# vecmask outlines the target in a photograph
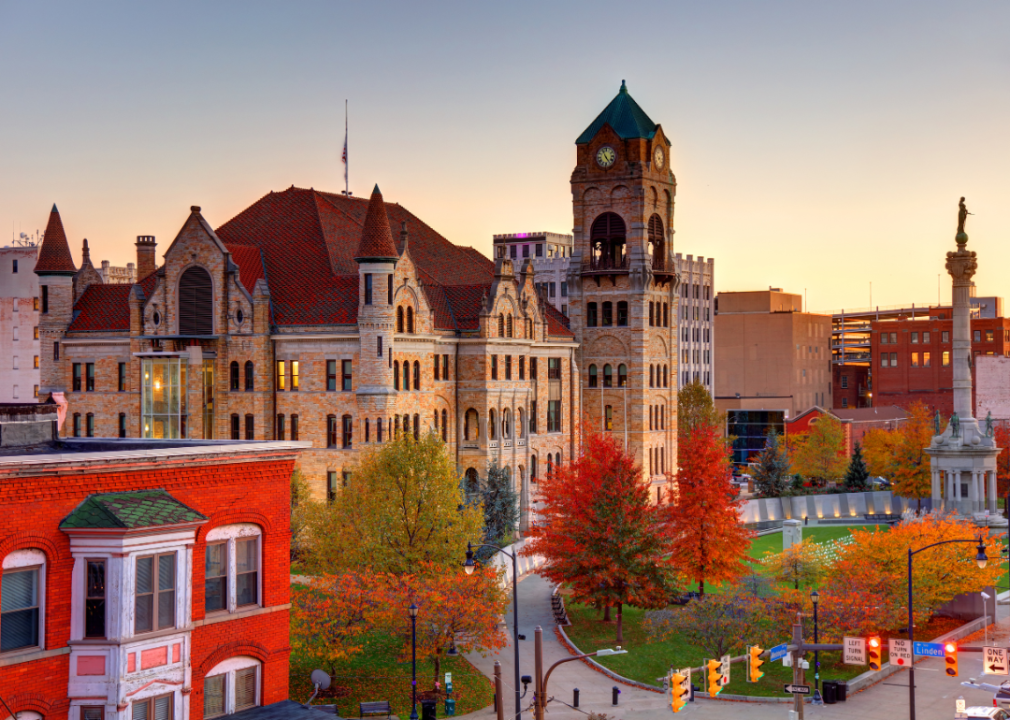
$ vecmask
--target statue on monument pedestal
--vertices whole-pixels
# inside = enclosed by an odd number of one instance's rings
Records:
[[[960,420],[958,415],[955,411],[952,416],[950,422],[952,429],[951,438],[960,438]]]
[[[985,420],[986,433],[986,437],[991,438],[994,436],[994,421],[991,414],[991,411],[989,411]]]
[[[937,409],[934,419],[934,425],[935,431],[934,435],[941,435],[941,415]]]
[[[964,229],[966,218],[967,216],[972,214],[967,211],[965,203],[965,198],[961,197],[959,202],[958,223],[957,234],[965,234],[965,229]]]

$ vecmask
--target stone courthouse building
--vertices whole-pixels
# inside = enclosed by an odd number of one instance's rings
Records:
[[[659,499],[676,463],[676,279],[671,245],[676,182],[669,166],[669,142],[622,86],[619,94],[577,140],[577,162],[572,177],[575,237],[567,279],[569,318],[539,294],[532,261],[502,257],[492,262],[472,248],[454,245],[399,204],[385,202],[376,186],[369,200],[296,187],[270,193],[215,229],[194,206],[157,267],[155,238],[143,235],[137,239],[137,284],[103,284],[99,274],[75,267],[60,216],[54,207],[36,268],[41,288],[41,394],[63,393],[69,405],[63,434],[106,437],[283,439],[313,442],[299,461],[317,496],[339,492],[363,447],[383,442],[398,432],[436,432],[448,445],[462,474],[476,479],[493,459],[509,468],[520,492],[524,520],[536,491],[536,478],[576,453],[582,419],[621,438],[640,459]]]

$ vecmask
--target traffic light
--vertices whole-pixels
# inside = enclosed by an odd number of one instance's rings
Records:
[[[678,712],[685,706],[689,699],[690,695],[690,669],[685,670],[678,670],[671,675],[671,699],[672,709],[674,713]]]
[[[708,660],[706,666],[708,671],[707,676],[709,697],[717,697],[721,692],[723,688],[722,682],[722,662],[719,660]]]
[[[871,636],[867,638],[867,660],[870,669],[874,671],[880,670],[882,666],[882,644],[879,636]]]
[[[945,667],[945,671],[948,676],[954,677],[958,677],[958,649],[956,643],[952,642],[948,642],[944,644]]]
[[[765,673],[759,670],[760,666],[765,662],[759,658],[764,649],[757,645],[748,647],[748,681],[755,684]]]

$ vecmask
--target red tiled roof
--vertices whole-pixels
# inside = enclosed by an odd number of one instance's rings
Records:
[[[35,267],[35,274],[74,274],[77,270],[72,258],[67,239],[58,209],[54,203],[45,232],[43,241]]]
[[[569,319],[547,301],[541,305],[544,307],[547,320],[547,330],[548,336],[555,337],[574,337],[574,333],[569,329],[570,325]]]
[[[479,284],[481,285],[464,285],[446,286],[442,288],[452,313],[456,326],[460,330],[478,330],[480,317],[482,300],[490,289],[490,285]]]
[[[240,282],[251,295],[258,280],[265,277],[263,268],[261,250],[256,246],[226,245],[228,251],[232,253],[233,260],[239,266]]]
[[[129,295],[133,288],[132,284],[93,284],[88,286],[84,293],[74,306],[74,319],[68,328],[69,332],[129,331]]]
[[[376,183],[369,201],[367,213],[361,235],[361,239],[355,255],[355,259],[380,258],[398,259],[399,255],[394,244],[384,203],[381,193]]]

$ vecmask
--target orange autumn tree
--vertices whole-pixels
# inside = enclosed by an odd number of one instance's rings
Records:
[[[720,437],[715,423],[703,422],[689,428],[681,427],[678,431],[678,468],[676,498],[673,504],[666,506],[669,534],[675,563],[680,573],[698,584],[698,593],[704,595],[705,582],[720,583],[734,580],[746,574],[752,533],[744,528],[740,521],[739,512],[740,501],[733,499],[736,493],[731,483],[727,443]]]
[[[909,406],[907,420],[894,430],[872,429],[863,438],[864,454],[871,473],[891,480],[894,493],[901,497],[919,500],[931,496],[930,458],[924,451],[931,444],[934,431],[934,422],[929,409],[924,403],[918,401]]]
[[[417,573],[386,576],[387,590],[386,603],[381,615],[383,625],[405,640],[401,655],[408,661],[411,655],[411,624],[408,609],[412,603],[418,607],[416,620],[418,660],[432,660],[434,667],[434,682],[438,682],[441,674],[441,660],[452,646],[462,653],[495,651],[505,646],[506,639],[499,626],[499,620],[506,613],[509,597],[499,580],[497,568],[493,566],[479,567],[469,576],[460,568],[448,570],[429,562],[421,562]]]
[[[666,604],[671,570],[670,543],[661,523],[663,510],[651,504],[648,484],[642,479],[641,469],[612,435],[589,431],[582,442],[583,454],[570,463],[554,467],[551,473],[540,479],[539,491],[543,504],[538,513],[537,523],[531,528],[524,554],[542,556],[545,562],[538,572],[547,579],[571,589],[573,601],[617,608],[616,642],[623,643],[622,608],[625,604],[646,608],[662,607]]]
[[[989,561],[984,569],[977,568],[975,543],[981,531],[971,523],[953,516],[926,515],[923,519],[901,522],[888,531],[852,530],[853,542],[840,548],[826,583],[840,604],[848,603],[848,609],[839,610],[839,614],[855,612],[857,607],[871,605],[879,629],[894,629],[903,625],[907,616],[907,551],[920,549],[937,542],[954,539],[972,541],[940,545],[916,555],[913,563],[914,623],[926,622],[935,610],[959,594],[977,592],[996,583],[1002,573],[999,542],[996,538],[983,538]]]

